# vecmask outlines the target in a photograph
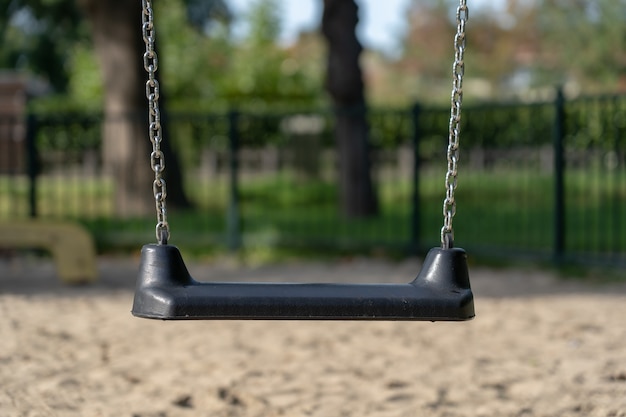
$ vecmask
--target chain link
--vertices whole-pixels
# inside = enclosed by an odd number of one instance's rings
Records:
[[[153,183],[153,193],[156,205],[157,223],[155,228],[157,241],[159,245],[167,244],[170,234],[167,218],[166,199],[167,194],[165,181],[162,176],[165,169],[164,155],[160,148],[162,140],[162,134],[159,101],[160,90],[158,81],[155,75],[158,68],[158,61],[155,46],[154,13],[151,0],[142,0],[142,26],[143,38],[146,48],[143,58],[145,69],[148,75],[145,88],[149,106],[149,138],[152,144],[152,152],[150,156],[151,167],[155,175]]]
[[[443,248],[448,249],[453,247],[454,233],[452,224],[453,218],[456,213],[455,191],[457,186],[457,166],[459,158],[459,146],[462,98],[463,98],[463,91],[462,87],[464,72],[464,54],[466,46],[465,26],[469,17],[466,0],[461,0],[456,12],[457,30],[454,41],[455,56],[452,70],[453,74],[453,80],[451,98],[451,110],[449,124],[449,132],[447,152],[447,172],[445,178],[446,196],[443,203],[443,210],[444,222],[441,232],[441,243]]]

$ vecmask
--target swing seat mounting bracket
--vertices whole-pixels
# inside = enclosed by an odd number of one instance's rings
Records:
[[[168,320],[252,319],[257,320],[392,320],[457,321],[468,320],[474,317],[474,303],[468,274],[466,253],[463,249],[457,248],[446,249],[434,248],[430,250],[418,275],[412,282],[405,284],[273,283],[223,282],[202,282],[194,280],[190,275],[176,246],[151,244],[143,246],[140,268],[132,311],[134,316],[146,318]]]

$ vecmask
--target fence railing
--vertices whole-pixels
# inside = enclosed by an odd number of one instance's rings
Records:
[[[169,207],[173,243],[183,246],[282,246],[319,247],[332,250],[393,248],[415,252],[439,244],[446,163],[448,110],[418,106],[403,110],[369,110],[368,115],[373,164],[372,171],[380,207],[378,216],[367,218],[344,218],[339,210],[338,159],[334,143],[332,113],[288,114],[172,114],[167,117],[168,135],[182,168],[185,192],[193,208]],[[485,256],[626,264],[626,97],[589,97],[566,101],[559,93],[551,102],[465,106],[463,118],[455,226],[456,242],[471,252]],[[111,166],[111,147],[120,149],[129,144],[102,141],[105,122],[102,117],[29,115],[27,122],[0,118],[0,220],[29,216],[74,219],[88,226],[101,246],[133,246],[154,240],[154,215],[120,203],[120,170],[128,169],[129,182],[135,178],[134,165],[143,164],[149,169],[149,155],[142,149],[133,155],[145,155],[144,159]],[[150,200],[151,187],[148,183],[145,195]],[[24,125],[22,130],[5,127]]]

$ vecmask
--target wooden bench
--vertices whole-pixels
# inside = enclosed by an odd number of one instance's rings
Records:
[[[51,253],[54,259],[59,277],[64,282],[70,284],[76,284],[92,282],[97,279],[97,272],[95,246],[92,238],[86,230],[76,224],[64,222],[32,220],[17,220],[9,222],[0,222],[0,247],[16,249],[43,249]]]

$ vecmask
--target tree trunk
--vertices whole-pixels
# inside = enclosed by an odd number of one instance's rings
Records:
[[[324,10],[322,20],[322,31],[327,41],[328,49],[328,56],[326,80],[326,88],[333,100],[336,117],[335,133],[338,147],[341,206],[343,214],[349,217],[360,217],[373,216],[378,213],[378,203],[371,175],[371,168],[369,138],[369,128],[367,122],[367,112],[362,74],[359,60],[362,48],[356,36],[356,28],[358,21],[358,7],[354,0],[324,0]]]
[[[155,211],[152,183],[154,176],[150,166],[151,143],[148,138],[147,114],[148,108],[145,90],[145,81],[147,77],[143,64],[143,54],[145,50],[141,28],[141,2],[124,0],[78,0],[92,27],[92,37],[102,73],[105,95],[104,100],[103,157],[106,170],[113,176],[115,183],[115,205],[116,215],[124,217],[143,216]],[[182,177],[176,160],[164,134],[162,149],[165,154],[168,191],[168,203],[188,205],[182,186]]]

